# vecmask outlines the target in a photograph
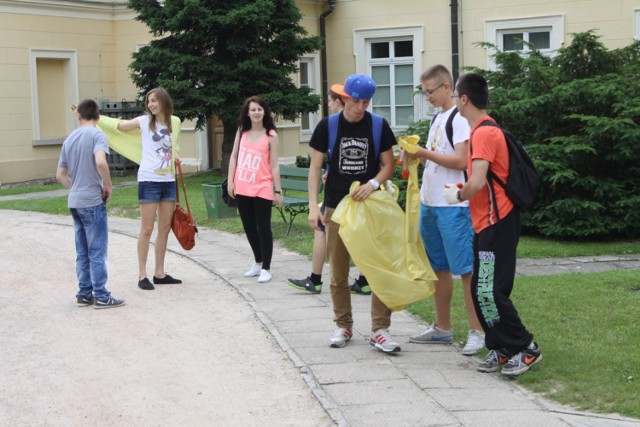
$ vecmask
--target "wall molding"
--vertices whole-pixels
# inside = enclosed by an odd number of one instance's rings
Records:
[[[114,21],[129,20],[133,20],[137,13],[128,8],[126,2],[104,2],[85,0],[70,0],[66,1],[58,0],[0,0],[0,13],[7,13],[31,15],[48,16]]]

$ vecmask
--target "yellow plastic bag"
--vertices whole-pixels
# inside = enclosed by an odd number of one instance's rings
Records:
[[[372,290],[388,308],[394,311],[402,310],[409,304],[432,295],[434,291],[433,280],[437,279],[431,268],[417,229],[418,219],[414,210],[413,216],[404,213],[391,194],[385,191],[374,191],[368,198],[361,202],[354,201],[349,195],[340,202],[332,216],[332,220],[340,224],[339,233],[354,262],[362,274],[366,276]],[[355,181],[350,188],[351,194],[360,184]],[[414,176],[417,177],[417,164]],[[416,233],[410,237],[408,233]]]

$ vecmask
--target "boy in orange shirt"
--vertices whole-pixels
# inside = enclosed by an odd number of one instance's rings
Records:
[[[516,249],[520,234],[520,212],[513,204],[501,186],[491,184],[487,179],[487,174],[490,170],[505,183],[509,173],[509,154],[504,134],[498,126],[485,126],[487,121],[494,122],[486,112],[489,96],[487,81],[480,74],[469,73],[459,77],[453,97],[461,115],[467,119],[471,128],[468,161],[469,180],[460,188],[455,184],[445,184],[445,198],[448,204],[457,204],[464,200],[469,200],[474,236],[474,268],[471,285],[472,298],[480,321],[485,332],[485,344],[490,350],[484,362],[478,365],[477,370],[481,372],[495,372],[502,366],[502,374],[510,376],[521,375],[542,359],[540,348],[533,340],[533,335],[525,328],[510,298],[515,275],[516,261]]]

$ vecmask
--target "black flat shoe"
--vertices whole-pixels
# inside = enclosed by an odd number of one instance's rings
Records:
[[[144,279],[139,281],[138,286],[140,289],[147,290],[154,290],[155,288],[153,284],[145,277]]]
[[[167,273],[164,277],[160,278],[159,278],[155,276],[153,278],[153,283],[156,284],[180,284],[183,282],[179,279],[174,278],[168,274]]]

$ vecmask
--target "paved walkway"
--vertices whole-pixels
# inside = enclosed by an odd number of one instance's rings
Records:
[[[221,279],[237,291],[236,298],[244,299],[290,360],[333,422],[341,426],[387,426],[391,425],[420,426],[432,425],[443,426],[639,426],[640,420],[580,412],[553,403],[498,375],[482,374],[475,371],[476,358],[463,357],[456,346],[431,346],[408,344],[408,336],[424,327],[420,320],[405,312],[393,313],[391,332],[403,346],[399,355],[385,355],[374,350],[364,341],[369,333],[369,297],[353,295],[355,324],[353,340],[343,349],[332,349],[326,344],[334,326],[329,292],[313,295],[298,291],[286,285],[286,277],[304,275],[309,269],[310,262],[307,258],[275,245],[271,283],[263,284],[241,276],[251,262],[251,252],[245,237],[208,229],[201,229],[194,250],[185,252],[171,236],[169,250],[205,267],[216,280]],[[640,255],[629,256],[540,260],[520,260],[517,274],[553,274],[566,272],[640,268]],[[71,217],[0,210],[0,219],[19,216],[26,222],[72,226]],[[139,221],[110,217],[110,231],[134,238],[138,235]],[[207,283],[187,283],[183,286],[201,286]],[[126,293],[118,292],[116,296],[128,299]]]

